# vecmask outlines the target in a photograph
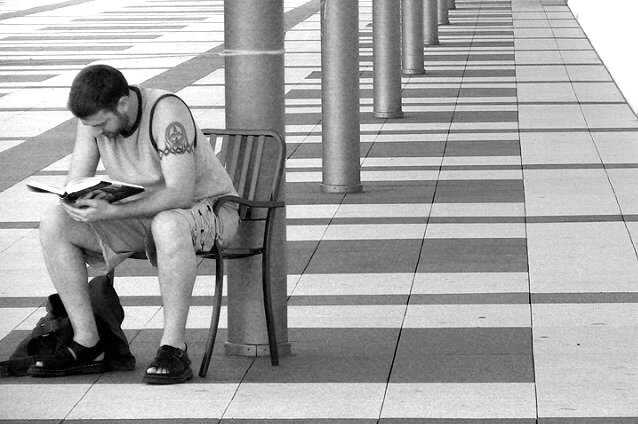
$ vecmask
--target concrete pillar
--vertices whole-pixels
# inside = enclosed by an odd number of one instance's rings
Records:
[[[456,9],[456,7],[455,0],[448,0],[448,9],[451,10]]]
[[[373,0],[373,72],[374,116],[380,118],[398,118],[403,116],[401,105],[401,52],[400,29],[400,0]]]
[[[231,0],[224,3],[226,128],[245,129],[273,129],[284,135],[284,23],[283,0]],[[252,356],[269,354],[261,282],[261,256],[228,261],[228,338],[225,348],[227,354]],[[287,281],[285,211],[281,208],[276,215],[273,232],[273,245],[278,248],[276,255],[271,256],[271,274],[272,296],[279,355],[290,354],[290,346],[288,342],[286,289]],[[244,240],[252,240],[255,236],[252,231],[236,236]],[[268,192],[270,188],[257,188],[258,191]],[[285,190],[280,190],[280,198],[284,198]]]
[[[449,0],[438,0],[438,24],[441,25],[448,25],[449,23],[448,1]]]
[[[423,0],[402,0],[402,69],[404,74],[412,75],[425,73],[424,66],[424,41],[423,13],[424,11]]]
[[[358,0],[322,0],[321,7],[322,129],[322,178],[321,191],[329,193],[346,193],[361,192],[363,188],[360,181],[360,112],[359,75],[359,23]]]
[[[438,0],[423,0],[424,13],[424,43],[426,46],[431,45],[439,45],[438,28]]]

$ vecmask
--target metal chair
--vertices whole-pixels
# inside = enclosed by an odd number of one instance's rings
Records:
[[[250,226],[250,231],[259,230],[263,236],[250,239],[260,242],[250,246],[241,246],[231,242],[229,246],[222,248],[216,240],[213,248],[209,251],[196,253],[200,259],[214,259],[216,263],[215,276],[215,293],[211,323],[205,350],[199,372],[200,377],[206,376],[211,360],[218,328],[222,299],[224,260],[250,257],[257,255],[262,255],[262,278],[263,296],[271,363],[274,367],[279,364],[278,352],[271,297],[269,260],[273,218],[276,209],[285,206],[284,202],[278,200],[285,159],[285,142],[277,132],[262,130],[242,130],[202,129],[231,178],[239,196],[223,196],[217,199],[213,207],[215,215],[226,202],[238,205],[239,221],[238,233],[242,232],[242,227]],[[145,259],[143,252],[129,258]],[[262,226],[254,226],[258,222]]]
[[[262,237],[259,244],[252,246],[236,246],[231,242],[229,247],[223,248],[216,242],[211,252],[197,252],[198,257],[216,260],[215,289],[215,299],[206,348],[200,368],[199,376],[205,377],[210,363],[217,331],[221,306],[224,268],[224,259],[244,258],[258,255],[262,255],[262,279],[264,306],[271,360],[272,366],[277,366],[279,362],[271,298],[269,260],[273,218],[276,208],[284,207],[284,202],[278,200],[285,159],[285,142],[277,132],[266,131],[203,129],[204,134],[208,137],[231,178],[239,196],[222,196],[214,203],[214,212],[217,213],[224,203],[234,203],[238,205],[240,221],[238,232],[242,232],[242,227],[255,222],[262,222]],[[266,158],[271,163],[270,158],[274,158],[274,166],[269,165],[269,169],[264,168]],[[259,199],[259,192],[268,194],[267,199]]]

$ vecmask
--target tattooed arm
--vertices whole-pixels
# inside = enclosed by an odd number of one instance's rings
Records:
[[[156,107],[152,125],[152,130],[160,158],[160,163],[165,183],[164,187],[156,191],[148,192],[141,198],[131,202],[120,204],[110,204],[100,200],[81,200],[75,205],[87,207],[82,213],[85,221],[152,216],[163,210],[178,208],[186,208],[191,206],[195,183],[195,167],[194,150],[195,128],[189,111],[185,104],[175,97],[168,97],[161,100]]]

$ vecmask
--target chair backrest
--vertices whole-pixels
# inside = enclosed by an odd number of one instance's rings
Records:
[[[230,176],[239,196],[250,201],[274,201],[278,199],[285,158],[285,142],[277,132],[265,130],[203,129],[218,157]],[[245,208],[239,210],[242,218],[251,217],[249,209]]]

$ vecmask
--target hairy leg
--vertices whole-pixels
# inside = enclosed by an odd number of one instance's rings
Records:
[[[164,211],[155,216],[152,226],[152,232],[157,251],[158,276],[163,303],[164,319],[164,330],[160,345],[168,345],[185,350],[185,330],[197,268],[196,258],[189,226],[186,220],[181,214],[170,211]],[[167,373],[167,370],[155,370],[155,368],[149,368],[147,373]]]
[[[40,223],[40,238],[44,259],[49,275],[65,306],[74,331],[74,340],[81,345],[89,347],[93,346],[98,342],[99,337],[90,301],[87,282],[88,276],[82,249],[101,252],[97,239],[87,224],[75,221],[57,204],[45,214]]]

